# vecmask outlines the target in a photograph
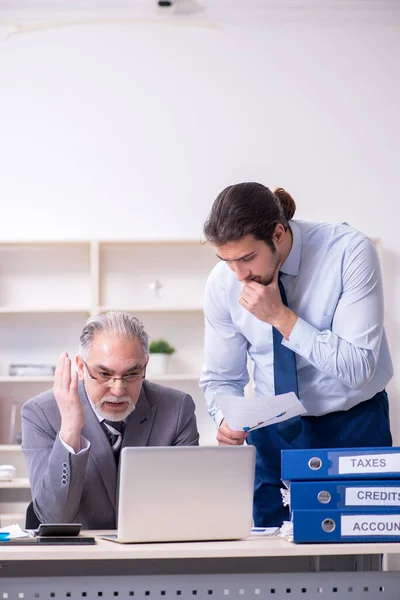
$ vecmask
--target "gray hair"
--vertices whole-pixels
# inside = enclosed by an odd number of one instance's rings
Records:
[[[142,322],[138,319],[126,313],[118,311],[110,311],[104,314],[100,314],[90,317],[86,322],[80,334],[80,341],[79,352],[81,356],[85,357],[90,352],[94,338],[97,333],[105,333],[127,338],[134,338],[138,340],[147,358],[149,351],[149,336],[145,330]]]

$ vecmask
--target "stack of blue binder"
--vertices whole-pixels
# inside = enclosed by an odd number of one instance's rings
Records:
[[[300,543],[383,542],[400,542],[400,447],[381,447],[377,448],[363,448],[282,450],[282,479],[289,489],[291,518],[293,530],[293,542]]]

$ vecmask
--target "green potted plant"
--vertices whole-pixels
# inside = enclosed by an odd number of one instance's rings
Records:
[[[169,357],[177,350],[164,339],[159,339],[157,340],[152,340],[149,345],[149,351],[150,355],[148,367],[149,367],[149,378],[153,377],[162,376],[166,374],[168,370]]]

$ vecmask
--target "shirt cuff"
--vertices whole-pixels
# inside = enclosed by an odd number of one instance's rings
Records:
[[[59,438],[63,446],[67,449],[69,453],[76,455],[79,455],[84,453],[89,450],[91,444],[90,443],[87,439],[82,436],[81,435],[80,440],[81,450],[77,453],[75,452],[73,448],[63,441],[59,433]]]
[[[299,317],[289,337],[289,340],[282,338],[282,344],[290,349],[306,358],[307,358],[311,355],[313,346],[320,332],[319,330],[300,318]]]
[[[221,410],[218,409],[214,416],[214,421],[218,428],[220,426],[223,419],[224,419],[224,415],[222,414]]]

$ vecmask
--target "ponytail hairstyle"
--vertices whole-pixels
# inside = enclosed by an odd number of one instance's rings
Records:
[[[226,187],[217,197],[213,204],[211,211],[204,225],[204,233],[206,240],[216,247],[221,246],[229,242],[236,241],[251,233],[257,240],[265,241],[274,253],[275,247],[272,239],[277,224],[281,223],[287,231],[288,221],[293,218],[296,208],[296,203],[289,193],[282,188],[277,188],[273,192],[261,184],[253,182],[244,182]]]

